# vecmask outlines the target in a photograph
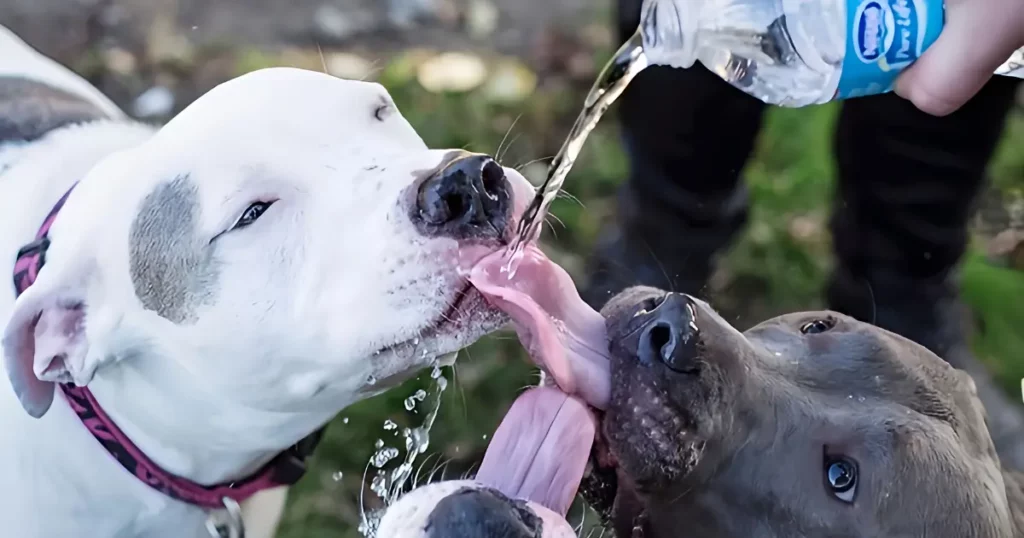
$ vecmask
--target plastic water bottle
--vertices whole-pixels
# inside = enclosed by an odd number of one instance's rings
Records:
[[[650,64],[686,68],[698,61],[732,85],[769,104],[797,107],[891,91],[899,73],[913,62],[937,39],[944,22],[943,0],[645,0],[637,39],[641,40],[643,52]],[[1024,78],[1024,49],[1019,49],[997,70],[997,74]]]

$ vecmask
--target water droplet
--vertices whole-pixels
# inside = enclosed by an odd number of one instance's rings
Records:
[[[337,471],[333,473],[332,474],[332,479],[337,482],[342,480],[344,476],[342,471]]]
[[[343,417],[342,421],[344,425],[349,423],[349,417]]]
[[[381,498],[385,498],[387,494],[387,483],[386,476],[382,472],[378,472],[378,473],[373,479],[371,483],[371,490]]]
[[[399,455],[399,449],[392,447],[387,447],[379,450],[375,453],[371,461],[374,466],[378,468],[383,468],[386,464]]]
[[[485,433],[482,437],[482,439],[486,440],[487,438],[488,440],[488,435],[486,434]]]
[[[377,451],[371,459],[371,464],[377,467],[379,476],[375,477],[370,489],[380,497],[386,507],[394,504],[405,492],[406,484],[414,473],[415,461],[419,455],[423,454],[429,449],[429,432],[433,425],[440,407],[441,396],[447,385],[447,380],[441,373],[439,363],[435,363],[430,376],[437,381],[425,390],[420,388],[402,402],[407,411],[413,411],[418,415],[423,417],[423,422],[417,427],[401,428],[392,420],[388,419],[384,424],[384,429],[397,436],[400,429],[404,442],[405,453],[394,447],[384,447],[383,440],[378,439],[375,446]],[[401,462],[389,472],[382,468],[401,455]],[[415,410],[421,403],[427,406],[423,409]],[[373,534],[363,534],[369,538],[373,538]],[[364,524],[361,528],[371,528]]]

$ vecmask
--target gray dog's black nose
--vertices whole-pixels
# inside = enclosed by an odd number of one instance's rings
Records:
[[[433,233],[453,237],[457,239],[490,237],[499,238],[503,236],[510,216],[511,208],[509,191],[510,187],[503,168],[488,156],[474,155],[456,160],[425,181],[420,187],[417,199],[417,207],[420,221]]]
[[[671,293],[652,311],[642,314],[647,320],[641,329],[637,352],[637,357],[646,364],[653,364],[658,360],[673,370],[682,373],[693,373],[697,370],[696,361],[698,349],[699,332],[696,323],[696,308],[692,298],[683,294]]]

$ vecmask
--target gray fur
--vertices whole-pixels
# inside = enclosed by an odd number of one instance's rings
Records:
[[[585,493],[623,537],[668,538],[683,534],[705,538],[855,538],[868,537],[995,538],[1024,537],[1024,483],[1019,472],[1001,465],[985,423],[984,410],[969,376],[912,341],[834,312],[795,313],[768,320],[739,335],[709,308],[682,295],[635,287],[618,295],[605,308],[612,360],[612,392],[598,449],[614,456],[595,461]],[[825,469],[837,456],[856,463],[856,489],[843,501],[828,486]],[[696,341],[696,345],[668,347],[649,337],[652,326]],[[816,320],[831,320],[830,328],[805,334],[803,327]]]
[[[0,76],[0,144],[8,142],[29,142],[39,139],[54,130],[71,125],[106,119],[108,118],[99,107],[83,98],[40,82],[16,76]]]
[[[136,294],[146,308],[175,323],[190,323],[195,321],[197,308],[213,301],[218,272],[210,244],[200,236],[198,228],[201,210],[197,186],[186,176],[180,176],[168,182],[160,184],[143,201],[130,230],[129,243],[130,272]]]

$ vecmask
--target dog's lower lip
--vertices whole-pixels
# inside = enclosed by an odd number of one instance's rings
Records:
[[[439,327],[449,323],[454,323],[457,318],[460,308],[467,298],[474,290],[473,286],[469,283],[467,281],[457,293],[455,298],[443,314],[437,325]]]

